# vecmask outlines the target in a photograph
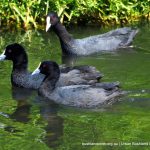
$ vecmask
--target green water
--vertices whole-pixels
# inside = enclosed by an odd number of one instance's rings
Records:
[[[141,27],[139,33],[134,41],[135,48],[117,51],[113,53],[103,53],[96,55],[87,57],[79,58],[70,63],[77,65],[86,64],[95,66],[105,75],[102,81],[120,81],[121,83],[122,89],[130,93],[126,96],[121,98],[119,102],[102,109],[89,110],[85,110],[61,106],[48,101],[41,97],[39,97],[36,91],[21,89],[12,87],[10,81],[10,76],[12,65],[11,61],[0,62],[0,150],[49,150],[53,149],[60,150],[110,150],[115,149],[128,150],[132,149],[139,150],[143,149],[147,150],[150,149],[150,142],[149,146],[139,146],[131,142],[138,142],[142,145],[150,141],[150,121],[149,117],[150,113],[150,38],[150,30],[149,25],[145,27]],[[56,36],[53,32],[47,33],[40,31],[15,32],[1,32],[0,37],[0,53],[4,50],[6,45],[16,42],[21,43],[27,50],[29,57],[29,71],[35,69],[41,60],[55,60],[60,64],[62,63],[61,52],[59,42]],[[77,38],[86,37],[86,36],[101,33],[110,29],[100,30],[102,29],[96,28],[75,28],[69,31]],[[81,144],[84,143],[98,143],[100,145],[86,146]],[[116,143],[116,146],[111,146],[101,145],[103,143],[108,144]]]

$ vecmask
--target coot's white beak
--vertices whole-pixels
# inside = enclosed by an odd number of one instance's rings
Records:
[[[0,61],[1,61],[5,60],[6,56],[4,53],[6,52],[4,51],[0,56]]]
[[[50,21],[50,17],[48,16],[46,19],[46,32],[50,29],[51,25]]]
[[[38,68],[34,70],[31,75],[35,75],[40,73],[40,69]]]
[[[40,73],[40,69],[39,68],[41,64],[41,62],[40,62],[37,68],[33,71],[31,75],[39,74]]]

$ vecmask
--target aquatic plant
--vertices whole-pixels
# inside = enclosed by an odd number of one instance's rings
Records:
[[[137,0],[81,0],[58,0],[54,1],[50,0],[43,1],[39,0],[32,0],[34,1],[26,0],[12,0],[11,2],[8,0],[3,0],[0,4],[0,26],[4,26],[9,28],[11,26],[22,27],[26,29],[31,27],[38,28],[40,24],[41,25],[45,25],[45,18],[46,14],[50,11],[56,11],[60,17],[62,22],[69,24],[69,23],[73,23],[84,24],[88,23],[104,25],[120,24],[122,25],[126,23],[131,23],[135,21],[142,20],[143,23],[143,20],[149,21],[150,15],[150,1],[144,0],[143,1]]]

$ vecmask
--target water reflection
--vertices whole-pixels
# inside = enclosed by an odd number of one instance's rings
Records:
[[[58,146],[59,145],[58,141],[63,135],[63,118],[61,118],[61,117],[57,115],[58,108],[59,106],[53,102],[48,100],[49,99],[44,99],[43,97],[39,97],[35,100],[38,100],[40,107],[40,113],[42,118],[47,121],[47,126],[45,127],[44,128],[46,132],[46,137],[45,135],[44,141],[49,147],[53,147],[53,148]]]
[[[59,106],[53,102],[47,99],[37,95],[33,97],[33,96],[36,91],[30,89],[26,89],[13,86],[12,89],[12,95],[13,99],[17,101],[17,107],[15,111],[9,117],[18,122],[24,123],[28,123],[31,120],[30,115],[32,106],[35,105],[39,107],[36,107],[40,109],[40,114],[42,119],[47,122],[47,126],[43,127],[46,133],[46,134],[43,140],[49,147],[53,147],[54,148],[58,146],[59,145],[58,141],[63,135],[63,118],[57,115],[57,113]],[[6,131],[10,131],[10,128],[12,132],[13,127],[7,127],[9,129]],[[30,100],[31,99],[33,100]]]
[[[16,100],[17,102],[17,107],[14,113],[10,115],[10,119],[11,118],[19,122],[26,123],[30,120],[29,116],[30,114],[30,110],[32,105],[26,100],[30,99],[28,98],[32,96],[33,90],[22,88],[17,87],[13,86],[12,89],[12,98]]]
[[[67,66],[74,66],[77,60],[77,56],[67,55],[69,56],[65,55],[62,55],[62,64],[65,64]]]
[[[54,60],[60,63],[70,64],[77,63],[74,65],[93,65],[105,75],[102,81],[110,82],[113,81],[120,81],[123,89],[131,92],[127,98],[121,102],[117,103],[106,109],[99,112],[99,109],[92,110],[96,112],[83,111],[78,110],[73,112],[72,108],[61,108],[60,112],[65,111],[65,113],[60,113],[66,118],[65,123],[65,129],[63,132],[63,125],[64,123],[62,118],[58,116],[58,109],[56,106],[46,102],[41,102],[43,98],[38,98],[34,92],[30,94],[18,89],[12,89],[12,94],[15,101],[11,103],[11,98],[9,97],[10,67],[10,61],[0,63],[1,70],[0,79],[0,107],[3,108],[0,113],[1,121],[0,119],[1,135],[0,142],[1,144],[0,149],[7,149],[15,146],[16,150],[19,142],[21,147],[20,139],[22,139],[23,146],[27,145],[31,147],[38,143],[29,144],[30,138],[28,140],[28,131],[34,120],[35,116],[40,116],[43,122],[35,122],[33,129],[30,134],[38,135],[35,132],[39,127],[43,129],[38,132],[46,132],[45,137],[41,139],[51,148],[56,146],[56,150],[59,144],[58,142],[62,141],[58,149],[81,149],[80,143],[88,141],[96,141],[101,139],[102,141],[113,141],[116,139],[130,141],[132,137],[132,141],[140,141],[149,139],[149,122],[150,90],[149,78],[150,72],[150,37],[149,39],[150,31],[149,25],[148,27],[142,27],[139,33],[132,44],[136,45],[135,50],[122,50],[112,53],[102,53],[95,56],[91,56],[75,59],[63,57],[61,59],[61,53],[60,44],[58,39],[53,32],[47,33],[39,31],[40,32],[2,32],[0,35],[0,43],[1,52],[10,43],[18,42],[24,46],[29,56],[29,69],[33,70],[41,60]],[[77,38],[85,37],[91,34],[99,33],[99,30],[91,28],[81,30],[75,29],[70,32]],[[8,112],[12,112],[15,102],[17,102],[17,106],[15,110],[11,115],[7,114]],[[103,131],[103,134],[99,134],[99,131]],[[102,149],[98,145],[97,149]],[[83,31],[82,34],[78,31]],[[58,139],[63,138],[63,141]],[[125,134],[122,136],[123,131]],[[10,116],[12,120],[9,119]],[[110,149],[106,147],[105,149]]]

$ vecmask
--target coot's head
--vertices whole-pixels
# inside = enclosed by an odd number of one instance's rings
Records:
[[[50,61],[44,61],[40,63],[38,67],[32,74],[33,75],[41,73],[47,76],[45,77],[48,78],[46,77],[54,78],[59,78],[60,74],[60,70],[58,64],[56,62]]]
[[[46,21],[46,33],[50,28],[50,27],[55,25],[59,22],[59,18],[57,14],[58,13],[52,12],[51,12],[47,14]]]
[[[25,51],[23,47],[19,44],[17,43],[13,43],[15,44],[11,44],[6,47],[4,51],[0,56],[0,61],[5,60],[11,60],[15,62],[18,61],[22,61],[27,60],[27,56]]]

